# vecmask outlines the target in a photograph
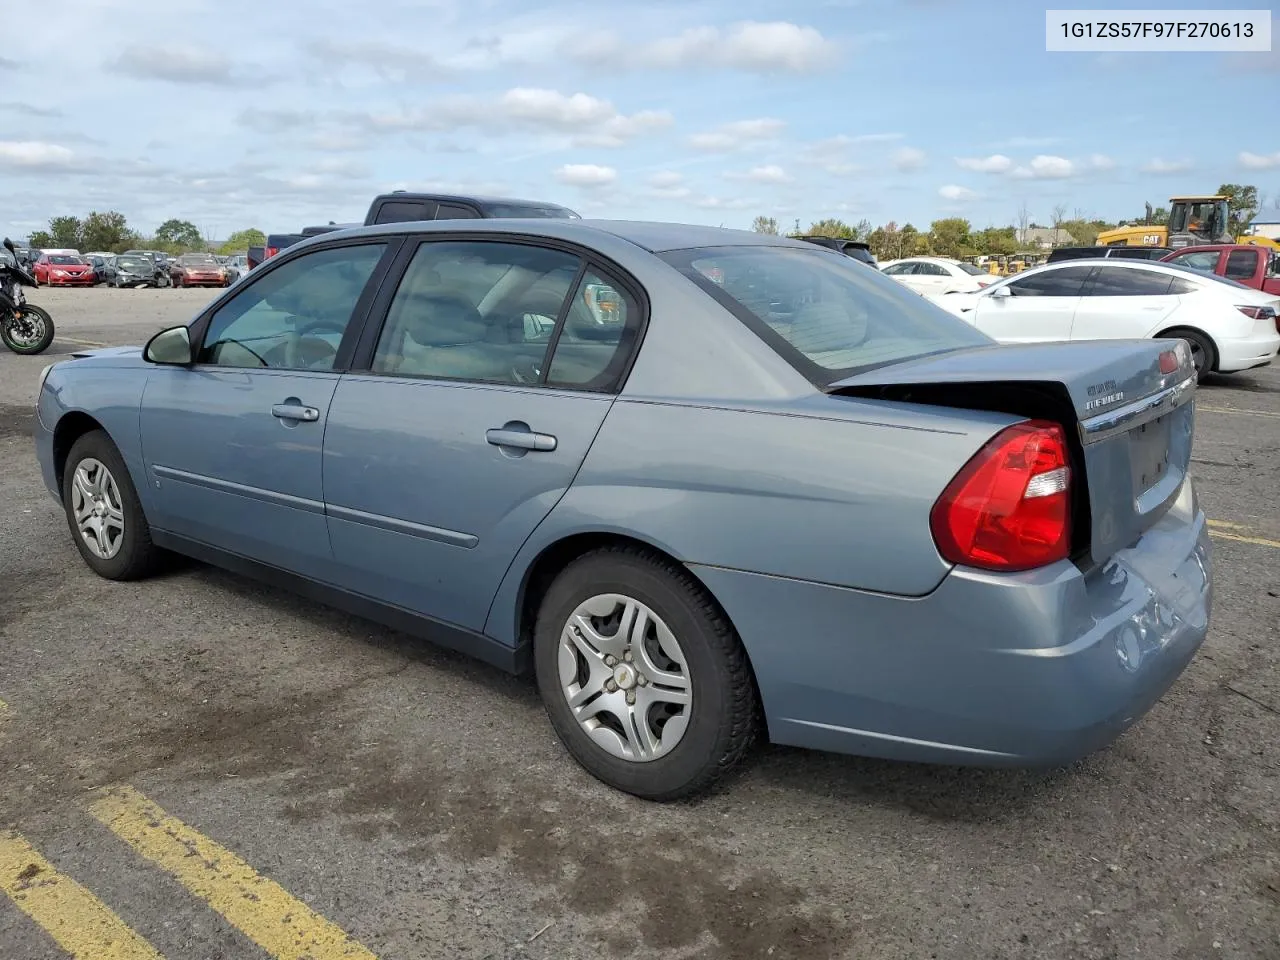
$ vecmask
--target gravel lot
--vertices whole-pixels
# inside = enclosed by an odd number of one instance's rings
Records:
[[[193,828],[224,845],[382,958],[765,957],[782,958],[1280,958],[1280,368],[1206,380],[1199,393],[1195,477],[1215,529],[1217,596],[1213,628],[1202,653],[1159,705],[1113,747],[1068,770],[1040,773],[932,768],[769,748],[712,798],[692,805],[646,805],[596,784],[569,759],[551,733],[531,683],[198,564],[146,583],[118,585],[93,577],[73,549],[61,511],[40,482],[29,437],[35,380],[40,368],[81,345],[139,343],[161,326],[191,317],[211,291],[38,290],[31,299],[52,311],[61,337],[47,354],[27,359],[0,351],[0,700],[0,833],[11,827],[172,960],[238,960],[266,955],[243,932],[85,812],[89,790],[128,783]],[[0,953],[7,960],[66,957],[44,929],[0,895]]]

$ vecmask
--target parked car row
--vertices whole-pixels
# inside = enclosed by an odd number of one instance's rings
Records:
[[[52,286],[167,287],[211,286],[224,288],[239,279],[247,270],[244,256],[228,257],[205,253],[192,253],[173,256],[158,251],[131,250],[121,254],[98,252],[82,254],[71,251],[42,251],[33,259],[31,271],[38,285]]]

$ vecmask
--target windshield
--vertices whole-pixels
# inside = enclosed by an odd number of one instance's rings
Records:
[[[67,255],[50,255],[49,260],[50,264],[65,265],[84,265],[84,261],[79,257]]]
[[[989,338],[893,279],[825,249],[800,250],[783,247],[753,246],[688,249],[668,252],[661,257],[732,312],[813,382],[823,386],[863,370],[939,352],[993,343]]]
[[[122,270],[148,270],[152,269],[152,262],[143,258],[131,257],[120,257],[116,263],[117,267]]]
[[[217,266],[217,261],[210,255],[203,255],[196,254],[192,255],[186,255],[180,258],[180,262],[185,265],[206,265]]]

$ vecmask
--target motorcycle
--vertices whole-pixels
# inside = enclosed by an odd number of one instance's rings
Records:
[[[23,355],[34,355],[46,350],[54,341],[54,326],[52,318],[47,311],[27,302],[21,288],[25,286],[37,287],[33,276],[20,266],[14,245],[9,238],[4,238],[3,245],[12,259],[12,263],[0,259],[0,339],[12,352]]]

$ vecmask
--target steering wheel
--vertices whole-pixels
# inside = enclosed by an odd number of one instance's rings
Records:
[[[325,339],[311,336],[314,331],[324,329],[332,330],[342,335],[347,327],[344,322],[330,318],[321,318],[296,325],[293,331],[287,351],[290,356],[290,365],[296,365],[305,358],[300,354],[306,354],[306,365],[311,366],[326,362],[331,363],[337,352],[337,348],[333,346]]]

